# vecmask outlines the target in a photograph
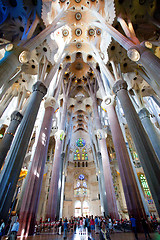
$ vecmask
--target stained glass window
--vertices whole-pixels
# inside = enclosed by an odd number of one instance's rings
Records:
[[[84,147],[82,150],[82,153],[85,153],[86,151],[86,149]]]
[[[149,191],[149,187],[144,174],[140,174],[139,177],[141,184],[143,189],[148,202],[148,204],[153,204],[153,202],[150,190]]]
[[[77,188],[81,187],[80,186],[80,182],[78,180],[77,184]]]
[[[80,139],[77,139],[76,143],[77,147],[84,147],[85,145],[85,140],[82,138],[78,138]]]
[[[80,156],[79,149],[75,149],[74,158],[74,160],[80,160]]]
[[[87,183],[85,182],[83,182],[83,187],[87,188]]]
[[[79,180],[84,180],[84,175],[82,174],[79,175]]]

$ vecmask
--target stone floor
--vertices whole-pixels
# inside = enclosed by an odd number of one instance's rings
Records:
[[[63,235],[57,235],[49,234],[45,233],[47,234],[43,234],[30,237],[27,237],[28,240],[58,240],[63,239]],[[134,234],[132,233],[115,233],[111,234],[111,240],[135,240]],[[82,235],[79,233],[75,234],[68,234],[67,239],[68,240],[89,240],[88,235],[89,234]],[[160,234],[156,233],[152,233],[151,236],[153,240],[160,240]],[[99,234],[92,234],[92,237],[90,234],[90,240],[99,240]],[[145,238],[144,234],[138,234],[138,236],[139,240],[145,240]],[[17,238],[20,239],[20,237]]]

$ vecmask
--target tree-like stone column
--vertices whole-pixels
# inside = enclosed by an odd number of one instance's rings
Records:
[[[133,216],[138,220],[136,221],[140,222],[142,217],[146,218],[145,210],[143,206],[143,201],[142,203],[141,197],[135,177],[131,163],[123,136],[118,119],[115,109],[114,103],[114,99],[111,97],[106,97],[103,102],[103,106],[107,111],[109,121],[114,145],[119,168],[125,196],[127,206],[128,210],[129,216]]]
[[[34,233],[34,229],[36,218],[39,200],[44,171],[48,148],[49,141],[53,118],[54,111],[54,107],[56,102],[54,98],[52,97],[51,97],[46,100],[45,105],[45,111],[39,135],[38,140],[34,154],[31,167],[27,181],[25,192],[23,196],[23,198],[20,213],[20,230],[19,232],[21,236],[26,235],[24,236],[33,235]]]
[[[138,114],[140,118],[144,128],[146,131],[148,135],[154,149],[159,159],[160,162],[160,137],[156,131],[156,130],[150,119],[150,115],[149,111],[145,108],[144,108],[140,110]]]
[[[105,188],[107,203],[107,205],[109,216],[110,214],[112,218],[117,219],[119,218],[117,206],[116,201],[115,191],[114,189],[110,166],[109,157],[107,149],[106,140],[105,135],[103,131],[100,119],[98,112],[98,108],[97,103],[95,100],[93,103],[93,110],[95,126],[96,126],[98,135],[99,135],[98,140],[99,138],[99,146],[101,154],[102,159],[102,163],[104,178],[104,185],[103,187]]]
[[[61,176],[62,162],[60,162],[64,159],[62,158],[61,157],[63,142],[65,135],[65,130],[67,111],[67,105],[70,91],[71,81],[73,79],[70,79],[70,80],[66,88],[67,88],[66,90],[64,84],[62,81],[63,91],[63,108],[60,123],[58,130],[56,134],[56,140],[54,157],[50,186],[46,215],[47,218],[50,218],[51,221],[54,221],[56,219],[57,215],[58,202],[60,194],[59,196],[59,194],[61,187]]]
[[[15,136],[9,152],[6,159],[4,166],[0,175],[0,214],[1,218],[6,219],[7,219],[8,213],[16,187],[19,176],[23,162],[27,149],[30,138],[34,125],[39,108],[42,99],[45,94],[46,94],[47,90],[45,86],[42,82],[38,81],[33,86],[33,91],[28,105],[20,126]]]
[[[146,47],[144,42],[140,43],[142,44],[138,44],[129,48],[127,52],[128,56],[131,60],[136,62],[137,64],[141,64],[144,68],[146,70],[147,74],[149,77],[154,83],[154,85],[152,85],[153,89],[158,88],[159,91],[160,87],[160,59],[150,50]]]
[[[160,216],[160,176],[160,163],[155,153],[151,143],[147,134],[143,127],[138,115],[136,112],[130,99],[127,90],[127,84],[124,80],[119,80],[114,84],[113,89],[114,93],[116,94],[120,101],[126,118],[129,129],[135,145],[137,152],[143,168],[153,197],[159,216]]]
[[[13,139],[16,131],[23,117],[21,113],[17,111],[14,111],[11,115],[11,121],[6,131],[2,141],[1,140],[0,147],[0,153],[1,151],[0,158],[0,170],[2,166],[6,157],[8,150],[9,150]]]

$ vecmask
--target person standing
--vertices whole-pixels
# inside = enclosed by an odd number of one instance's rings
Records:
[[[62,229],[62,218],[60,218],[59,225],[59,235],[61,235]]]
[[[141,222],[144,232],[146,240],[147,238],[147,234],[150,240],[151,239],[152,239],[149,233],[148,225],[147,221],[143,218],[142,217]]]
[[[4,234],[5,230],[5,224],[3,219],[1,219],[0,232],[0,240],[2,237],[5,233]]]
[[[90,222],[87,214],[86,216],[85,222],[85,226],[88,230],[88,232],[90,232],[90,228],[89,230],[90,226]]]
[[[109,232],[109,228],[108,227],[103,220],[102,223],[101,228],[99,236],[100,240],[108,240],[106,239],[111,240]]]
[[[95,230],[95,222],[92,214],[90,222],[91,233],[92,232]]]
[[[17,218],[16,223],[15,221],[11,229],[11,233],[9,239],[16,240],[17,238],[17,233],[19,229],[19,221]]]
[[[138,238],[136,226],[136,220],[132,215],[130,219],[131,223],[132,229],[135,235],[136,240],[138,240]]]
[[[99,222],[97,216],[95,216],[95,234],[98,234],[99,232]]]
[[[67,218],[65,218],[63,225],[64,231],[63,235],[63,239],[67,239],[67,237],[68,225]]]
[[[81,216],[80,221],[80,232],[82,236],[83,228],[83,218]]]

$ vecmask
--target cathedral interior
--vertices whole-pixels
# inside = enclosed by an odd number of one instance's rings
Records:
[[[18,213],[21,225],[19,230],[26,234],[33,235],[35,222],[46,218],[52,221],[64,217],[93,215],[104,216],[110,215],[113,219],[128,218],[133,214],[137,219],[154,213],[155,217],[160,217],[160,90],[160,1],[154,0],[0,0],[0,154],[0,219],[7,219],[9,214]]]

